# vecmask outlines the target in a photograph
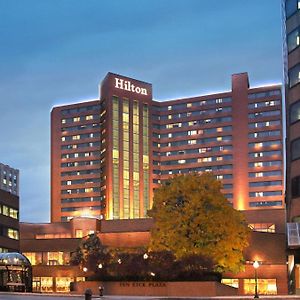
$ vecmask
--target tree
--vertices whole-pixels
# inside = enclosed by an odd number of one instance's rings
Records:
[[[178,260],[187,256],[194,255],[200,255],[212,259],[215,263],[215,270],[221,272],[226,271],[237,272],[241,269],[243,261],[243,249],[248,246],[249,230],[242,213],[232,208],[227,200],[221,192],[221,182],[215,179],[211,173],[203,173],[200,175],[196,173],[192,174],[175,176],[166,182],[159,188],[155,191],[154,198],[153,207],[149,212],[149,216],[154,218],[155,223],[151,233],[150,250],[161,251],[165,250],[172,251]]]
[[[110,262],[111,256],[107,247],[103,246],[99,238],[96,234],[92,234],[84,238],[83,238],[79,246],[76,251],[72,255],[70,263],[73,265],[81,265],[81,267],[85,267],[89,270],[101,275],[106,275],[107,266]]]

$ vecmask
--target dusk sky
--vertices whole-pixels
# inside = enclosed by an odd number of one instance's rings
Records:
[[[109,71],[152,83],[155,100],[163,100],[228,90],[231,88],[231,73],[248,72],[251,86],[282,82],[282,49],[281,0],[273,0],[101,0],[0,0],[0,101],[1,105],[0,126],[0,162],[20,170],[20,193],[21,221],[32,222],[48,222],[50,214],[50,112],[53,106],[63,104],[98,98],[98,84]]]

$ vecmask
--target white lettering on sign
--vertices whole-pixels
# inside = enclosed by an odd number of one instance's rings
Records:
[[[118,78],[115,78],[115,88],[116,88],[120,89],[137,93],[137,94],[148,95],[147,93],[147,89],[146,88],[142,88],[137,86],[137,87],[129,81]]]

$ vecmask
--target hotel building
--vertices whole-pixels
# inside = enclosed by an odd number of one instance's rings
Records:
[[[147,217],[147,210],[151,208],[154,190],[162,182],[171,176],[182,173],[212,171],[223,183],[223,191],[228,200],[236,209],[243,210],[279,209],[284,208],[283,183],[282,124],[282,107],[281,86],[277,85],[250,88],[247,73],[236,74],[232,76],[232,90],[227,92],[159,102],[152,99],[152,85],[144,82],[108,72],[101,85],[100,99],[52,108],[51,117],[51,222],[69,221],[72,217],[91,216],[106,219],[130,219]]]
[[[8,252],[19,251],[19,195],[18,197],[19,189],[19,170],[10,167],[6,165],[0,163],[0,252]]]
[[[300,289],[300,257],[299,253],[300,243],[300,46],[300,0],[283,0],[284,30],[284,36],[285,40],[284,45],[285,62],[284,66],[285,80],[286,119],[286,163],[287,167],[286,180],[286,193],[287,215],[288,225],[287,223],[288,235],[289,259],[290,291],[299,293]]]
[[[21,250],[33,263],[33,289],[37,291],[54,292],[69,292],[71,282],[82,282],[88,275],[81,268],[69,265],[70,255],[75,251],[83,236],[95,231],[104,245],[115,247],[142,247],[148,244],[153,220],[147,217],[147,210],[151,208],[155,188],[170,176],[192,172],[212,172],[223,182],[223,191],[232,206],[243,211],[252,233],[249,246],[245,251],[245,271],[237,274],[224,274],[223,283],[238,288],[239,294],[253,294],[255,282],[252,263],[255,259],[261,263],[258,282],[260,294],[287,294],[287,275],[285,245],[285,213],[283,195],[282,114],[281,85],[250,88],[247,73],[232,75],[232,90],[227,92],[159,102],[152,99],[152,84],[108,72],[100,87],[101,95],[97,100],[56,107],[51,112],[51,224],[21,224]]]

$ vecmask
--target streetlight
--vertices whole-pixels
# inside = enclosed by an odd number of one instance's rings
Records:
[[[259,263],[258,261],[254,261],[253,265],[255,272],[255,292],[254,299],[258,299],[259,297],[258,293],[257,278],[257,270],[259,267]]]

